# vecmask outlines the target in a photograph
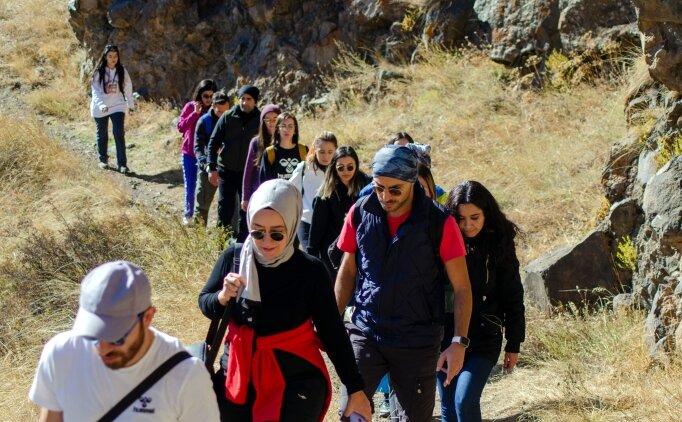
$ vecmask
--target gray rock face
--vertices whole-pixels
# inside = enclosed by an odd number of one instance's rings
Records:
[[[338,53],[337,43],[343,43],[354,49],[375,51],[392,61],[409,60],[417,49],[434,42],[452,48],[468,39],[475,43],[492,43],[492,59],[511,65],[523,64],[529,55],[543,56],[553,49],[563,48],[574,49],[599,48],[608,40],[622,41],[631,35],[627,25],[632,19],[633,11],[628,0],[521,0],[512,2],[499,0],[430,0],[420,13],[408,8],[408,3],[382,0],[266,0],[166,0],[160,3],[137,0],[69,0],[70,23],[78,38],[89,51],[90,60],[95,61],[105,44],[118,44],[123,64],[128,68],[136,89],[142,88],[154,98],[186,99],[195,83],[204,78],[212,78],[232,92],[243,82],[255,82],[263,88],[263,99],[290,106],[304,97],[319,98],[320,70],[326,70]],[[412,25],[404,25],[406,13],[411,13]],[[419,34],[423,43],[416,41]]]
[[[682,250],[682,155],[675,157],[664,166],[649,182],[644,192],[643,203],[642,207],[646,215],[647,222],[658,234],[663,244],[678,250]]]
[[[564,303],[572,302],[580,304],[586,302],[590,303],[601,297],[605,297],[621,291],[622,287],[616,272],[613,267],[610,244],[611,238],[603,231],[593,231],[575,246],[558,249],[531,262],[525,269],[524,288],[529,299],[542,309],[548,310],[552,306]]]
[[[643,35],[643,44],[646,61],[649,67],[650,75],[656,80],[661,82],[670,89],[676,91],[682,91],[682,47],[682,39],[680,35],[682,31],[682,6],[678,1],[662,0],[632,0],[636,8],[638,26]]]
[[[257,82],[263,90],[265,99],[282,100],[286,104],[307,94],[312,97],[316,95],[319,69],[328,65],[338,52],[337,41],[357,47],[375,48],[389,31],[391,24],[403,16],[405,6],[392,2],[368,0],[356,0],[342,3],[334,0],[304,1],[284,0],[259,2],[254,0],[171,0],[160,2],[146,2],[139,0],[71,0],[69,4],[70,22],[78,38],[88,49],[94,62],[106,44],[118,44],[122,62],[129,70],[136,89],[144,86],[152,97],[183,99],[189,96],[194,85],[201,79],[213,78],[222,86],[234,89],[243,82]]]
[[[591,49],[606,50],[610,44],[617,43],[627,46],[638,45],[639,36],[635,23],[635,11],[630,1],[626,0],[521,0],[515,1],[493,0],[479,1],[473,6],[479,20],[489,25],[491,32],[490,39],[493,49],[490,57],[496,61],[510,65],[522,65],[524,60],[531,55],[545,56],[554,49],[567,51]]]

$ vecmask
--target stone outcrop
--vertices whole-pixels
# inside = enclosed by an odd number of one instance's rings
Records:
[[[676,91],[682,91],[682,39],[680,35],[682,31],[682,8],[679,2],[664,0],[632,0],[637,10],[637,18],[638,26],[643,35],[643,46],[646,60],[651,75],[655,80],[659,81],[671,90]]]
[[[549,310],[554,306],[571,302],[580,305],[593,303],[600,298],[606,297],[622,290],[621,282],[618,273],[614,268],[610,245],[612,240],[608,234],[599,230],[595,230],[586,236],[584,240],[574,246],[561,248],[539,258],[530,263],[525,269],[524,288],[528,299],[543,310]]]
[[[637,37],[633,9],[629,0],[430,0],[421,9],[404,2],[381,0],[289,0],[267,1],[245,0],[170,0],[159,2],[136,0],[69,0],[70,22],[78,38],[87,49],[91,61],[95,61],[105,44],[117,44],[121,51],[122,61],[129,69],[135,87],[155,98],[187,99],[195,83],[204,78],[212,78],[232,92],[241,82],[255,82],[264,88],[264,100],[277,101],[287,106],[320,96],[322,76],[339,52],[339,44],[347,45],[354,50],[372,51],[391,61],[413,60],[416,51],[433,43],[454,47],[466,42],[492,45],[491,59],[510,65],[522,65],[531,54],[544,57],[553,49],[577,50],[606,48],[605,43],[629,44]]]

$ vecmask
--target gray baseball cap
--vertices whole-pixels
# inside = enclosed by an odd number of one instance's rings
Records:
[[[76,335],[88,336],[113,342],[124,336],[136,322],[137,316],[151,306],[151,286],[144,272],[136,265],[126,261],[115,261],[106,263],[95,268],[86,275],[81,284],[79,308],[72,330]]]

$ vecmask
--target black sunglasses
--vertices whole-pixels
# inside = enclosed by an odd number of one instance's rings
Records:
[[[106,45],[105,48],[106,51],[118,51],[118,47],[115,45]]]
[[[128,337],[133,331],[137,325],[141,320],[141,319],[145,312],[141,312],[143,313],[138,314],[135,322],[131,328],[119,339],[115,341],[107,341],[110,345],[119,347],[123,345]],[[88,336],[84,337],[93,343],[97,344],[101,341],[99,338]]]
[[[399,196],[403,193],[402,192],[401,188],[395,187],[390,187],[387,189],[384,187],[376,185],[373,185],[373,189],[379,194],[380,193],[384,193],[386,190],[392,196]]]
[[[266,232],[264,231],[258,230],[254,230],[250,232],[251,237],[255,239],[256,240],[263,240],[266,234]],[[277,242],[281,241],[285,238],[285,234],[281,232],[268,232],[269,235],[272,240]]]
[[[336,165],[336,170],[339,172],[349,171],[350,172],[354,171],[355,167],[352,165],[345,166],[341,165],[337,166]]]

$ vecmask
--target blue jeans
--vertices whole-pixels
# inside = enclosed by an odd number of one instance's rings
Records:
[[[495,362],[481,357],[472,357],[465,360],[462,370],[452,381],[448,387],[442,387],[445,380],[446,374],[439,371],[437,375],[438,387],[439,394],[441,398],[441,422],[480,422],[482,419],[481,415],[480,402],[481,395]]]
[[[193,156],[182,154],[182,166],[184,182],[184,217],[192,217],[194,212],[195,195],[197,180],[197,174],[198,170],[197,165],[197,159]]]
[[[118,167],[127,167],[127,162],[125,146],[125,133],[124,128],[125,112],[116,112],[104,117],[94,118],[97,130],[96,135],[99,161],[105,163],[108,161],[108,120],[111,119],[112,123],[112,130],[115,142],[116,148],[117,163]]]

